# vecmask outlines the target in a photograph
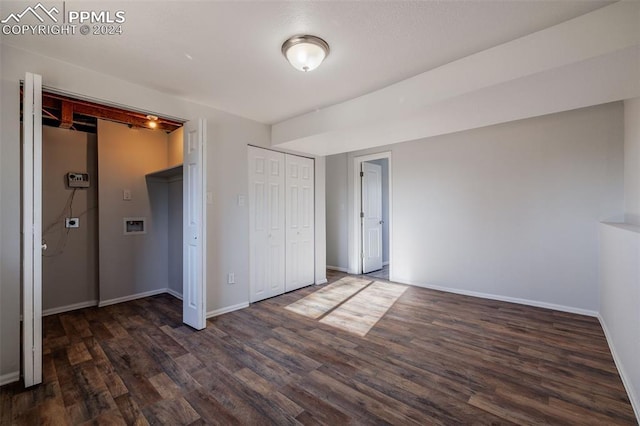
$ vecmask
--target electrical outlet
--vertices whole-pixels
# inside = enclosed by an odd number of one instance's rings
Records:
[[[130,189],[123,189],[123,200],[127,201],[131,201],[132,199],[132,194]]]
[[[79,218],[75,217],[73,218],[66,218],[65,221],[65,227],[68,228],[79,228]]]
[[[228,284],[235,284],[235,274],[233,272],[229,272],[231,273],[228,273]]]

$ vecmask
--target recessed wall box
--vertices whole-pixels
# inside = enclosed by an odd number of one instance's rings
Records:
[[[67,175],[67,179],[68,187],[73,188],[87,188],[90,186],[89,175],[88,173],[73,172],[69,172]]]
[[[128,218],[124,218],[124,235],[133,235],[146,234],[146,217],[130,217]]]

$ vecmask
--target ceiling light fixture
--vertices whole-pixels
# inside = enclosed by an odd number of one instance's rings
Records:
[[[329,44],[321,38],[311,35],[298,35],[290,38],[283,43],[281,50],[283,54],[293,67],[301,71],[306,72],[311,71],[319,66],[330,52]]]
[[[145,117],[149,120],[147,124],[148,124],[149,128],[154,129],[156,128],[158,124],[157,119],[158,121],[158,117],[154,115],[148,115]]]

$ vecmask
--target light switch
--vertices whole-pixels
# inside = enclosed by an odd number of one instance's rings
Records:
[[[132,198],[131,190],[127,189],[124,189],[123,192],[123,200],[129,201],[133,199]]]
[[[213,203],[213,196],[212,192],[208,192],[206,193],[207,203],[208,205],[212,205]]]
[[[237,205],[241,207],[245,205],[245,196],[240,194],[237,198]]]

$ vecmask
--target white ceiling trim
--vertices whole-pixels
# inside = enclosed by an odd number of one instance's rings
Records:
[[[327,108],[272,125],[272,145],[320,155],[326,155],[410,140],[513,120],[639,96],[640,2],[622,1],[552,27],[467,57],[366,95]],[[547,94],[545,99],[540,99],[540,90]],[[485,112],[478,113],[477,107]]]

